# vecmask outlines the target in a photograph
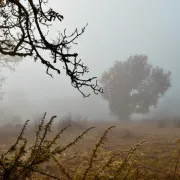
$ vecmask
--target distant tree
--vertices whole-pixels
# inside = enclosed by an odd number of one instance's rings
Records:
[[[145,114],[150,112],[150,107],[156,107],[159,99],[168,89],[171,85],[171,72],[166,72],[161,68],[157,67],[153,67],[148,61],[148,57],[144,55],[133,55],[135,56],[130,56],[127,60],[122,62],[120,61],[115,62],[115,65],[107,71],[104,72],[100,80],[103,87],[104,93],[102,94],[103,98],[109,102],[109,107],[112,114],[117,116],[121,120],[129,120],[131,115],[135,113],[140,114]]]
[[[48,31],[50,26],[52,26],[55,21],[61,22],[64,18],[62,15],[52,9],[47,7],[48,3],[48,0],[39,0],[35,1],[31,0],[1,0],[0,3],[1,7],[0,14],[0,54],[6,55],[24,57],[31,56],[35,61],[40,60],[41,63],[46,66],[46,73],[52,77],[52,74],[48,71],[52,70],[60,74],[60,70],[57,66],[57,62],[63,63],[61,67],[65,69],[66,75],[70,77],[72,86],[78,89],[82,93],[84,97],[89,96],[89,94],[84,94],[82,91],[82,87],[86,86],[91,88],[95,93],[102,92],[102,88],[98,86],[97,81],[91,82],[97,78],[93,77],[87,79],[82,77],[89,72],[88,67],[83,64],[78,58],[78,53],[71,52],[71,45],[77,44],[76,39],[84,33],[86,26],[79,32],[76,28],[75,31],[68,35],[65,30],[59,33],[56,39],[52,40],[48,35]]]
[[[13,71],[15,70],[15,66],[23,59],[20,57],[16,57],[12,58],[11,56],[5,56],[1,54],[0,57],[0,72],[4,71],[2,70],[5,69],[10,69],[8,70]],[[2,99],[4,94],[3,90],[2,89],[3,84],[6,78],[2,75],[2,73],[0,75],[0,99]]]

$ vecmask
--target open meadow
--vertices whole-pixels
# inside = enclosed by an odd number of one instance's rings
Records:
[[[45,140],[40,143],[39,154],[35,159],[40,158],[40,163],[36,169],[32,169],[32,179],[75,179],[79,180],[84,179],[139,179],[150,180],[154,179],[161,180],[180,179],[180,132],[179,121],[157,121],[153,120],[145,121],[136,121],[123,123],[121,122],[104,122],[76,121],[68,120],[58,123],[55,122],[52,126],[52,132],[47,133]],[[0,128],[0,146],[1,153],[5,153],[16,140],[19,133],[22,127],[19,125],[13,126],[7,125]],[[38,126],[30,122],[25,131],[24,137],[28,140],[26,147],[27,151],[19,158],[19,161],[28,162],[32,149],[27,149],[34,144],[36,135],[35,126],[38,130]],[[50,144],[59,131],[69,124],[73,125],[67,128],[57,139],[57,144],[51,143],[52,147],[46,152]],[[11,151],[7,157],[14,156]],[[46,128],[43,129],[41,138],[42,138]],[[90,129],[87,133],[86,130],[91,127],[97,127]],[[51,155],[46,155],[46,153],[50,153]],[[113,125],[116,127],[109,128]],[[42,160],[44,155],[45,159]],[[21,145],[19,145],[20,150]]]

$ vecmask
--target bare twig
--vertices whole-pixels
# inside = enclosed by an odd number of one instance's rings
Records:
[[[15,0],[7,0],[1,5],[0,16],[0,53],[4,55],[24,57],[30,56],[34,58],[35,61],[40,60],[42,64],[46,65],[46,73],[52,77],[54,76],[48,71],[52,70],[60,74],[61,70],[54,65],[58,62],[62,63],[62,67],[64,67],[66,73],[70,78],[72,86],[80,91],[84,97],[88,97],[90,95],[83,93],[82,88],[85,86],[91,88],[95,94],[101,93],[103,92],[102,87],[101,89],[95,80],[95,83],[92,82],[97,78],[93,77],[88,79],[83,78],[84,75],[89,72],[88,67],[83,64],[78,58],[78,54],[70,51],[73,44],[77,44],[76,40],[83,34],[85,30],[87,25],[83,27],[81,31],[76,30],[68,36],[65,29],[63,33],[59,33],[59,36],[55,40],[49,41],[47,35],[48,37],[48,30],[54,21],[58,21],[61,22],[64,18],[63,16],[52,9],[44,10],[44,6],[49,2],[46,0],[37,0],[39,1],[27,0],[25,3],[21,1]],[[49,54],[49,58],[45,57],[44,58],[44,54]],[[45,29],[47,32],[44,32]]]

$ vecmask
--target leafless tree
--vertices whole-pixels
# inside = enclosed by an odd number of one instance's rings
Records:
[[[40,60],[40,62],[46,66],[46,73],[52,77],[52,73],[48,72],[51,70],[56,71],[59,75],[61,71],[57,66],[57,62],[62,63],[62,67],[65,69],[66,75],[70,77],[72,86],[80,91],[85,98],[90,95],[82,92],[82,87],[89,87],[93,90],[95,94],[104,92],[97,82],[96,77],[92,77],[88,79],[82,77],[89,72],[88,67],[84,65],[78,57],[78,53],[72,52],[71,46],[78,43],[76,41],[78,37],[84,33],[86,26],[80,31],[76,29],[69,36],[66,32],[66,29],[59,33],[59,35],[56,39],[52,40],[48,40],[48,29],[52,26],[54,21],[61,22],[64,17],[60,14],[51,8],[47,9],[48,0],[1,0],[0,17],[0,53],[4,55],[16,56],[20,57],[24,57],[31,56],[35,61]],[[44,57],[44,54],[50,54],[48,59]]]

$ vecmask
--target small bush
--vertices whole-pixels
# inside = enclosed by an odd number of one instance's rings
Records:
[[[68,180],[101,180],[99,179],[107,180],[111,179],[116,180],[134,180],[145,179],[145,175],[151,175],[148,173],[146,173],[145,169],[140,165],[139,158],[142,154],[138,149],[145,141],[138,143],[128,150],[124,150],[110,151],[108,152],[104,151],[104,144],[107,140],[107,136],[109,132],[114,126],[107,128],[92,150],[84,153],[75,153],[72,157],[68,153],[68,149],[76,145],[90,130],[94,129],[94,126],[87,129],[69,143],[63,146],[63,145],[58,144],[58,139],[60,139],[62,134],[68,129],[70,125],[67,126],[60,130],[54,137],[49,140],[48,138],[50,133],[53,122],[56,116],[51,117],[51,119],[45,123],[46,113],[40,123],[36,132],[34,144],[28,146],[28,140],[24,136],[24,135],[28,122],[27,120],[24,125],[21,132],[16,141],[6,152],[1,155],[0,160],[0,179],[5,180],[15,180],[36,179],[51,180],[49,179],[63,180],[67,179]],[[180,153],[180,150],[179,153],[173,175],[172,179],[177,179],[179,176],[177,172]],[[76,167],[72,168],[71,164],[76,160]]]
[[[89,128],[64,147],[57,145],[57,141],[63,133],[69,126],[63,128],[55,137],[50,140],[47,139],[49,131],[51,133],[51,127],[54,120],[57,116],[53,116],[45,125],[45,114],[40,123],[37,131],[35,141],[33,145],[28,145],[28,142],[24,135],[28,122],[26,122],[16,142],[11,146],[9,150],[1,155],[0,161],[1,171],[0,175],[1,179],[6,180],[19,180],[36,177],[37,180],[37,174],[50,178],[55,179],[96,179],[103,178],[108,179],[112,178],[116,179],[120,177],[130,176],[126,173],[129,173],[128,167],[134,163],[132,157],[135,151],[140,144],[132,147],[130,151],[127,151],[124,160],[118,158],[119,155],[126,152],[117,152],[112,155],[103,162],[100,161],[101,157],[102,149],[108,133],[114,126],[108,128],[95,146],[93,150],[88,159],[88,162],[82,162],[82,168],[75,171],[68,169],[66,165],[61,163],[61,159],[64,152],[71,147],[76,145],[93,127]],[[56,169],[59,169],[59,177],[50,174],[46,171],[43,171],[43,167],[50,162],[56,164]],[[100,163],[94,163],[98,161]]]
[[[80,116],[76,116],[74,119],[71,114],[68,115],[59,120],[59,122],[57,126],[58,130],[65,127],[70,125],[73,128],[77,130],[83,130],[87,128],[87,124],[86,123],[87,121],[84,117],[84,119]]]
[[[180,120],[175,120],[174,125],[175,128],[180,128]]]
[[[133,131],[129,129],[125,129],[124,131],[123,129],[122,138],[125,139],[130,139],[137,138],[137,137],[133,132]]]
[[[160,128],[166,128],[167,126],[167,122],[164,120],[159,120],[157,123],[157,127]]]

